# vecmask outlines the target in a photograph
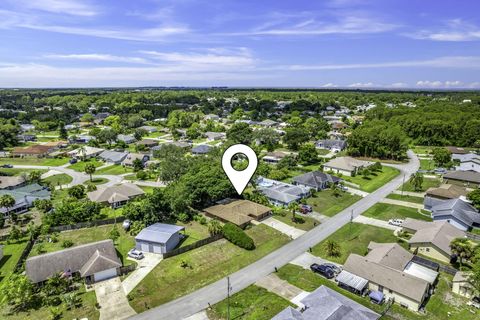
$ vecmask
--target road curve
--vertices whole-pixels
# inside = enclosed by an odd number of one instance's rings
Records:
[[[295,258],[326,238],[351,220],[362,213],[396,189],[402,184],[404,177],[408,177],[419,169],[419,160],[410,149],[407,154],[410,159],[408,164],[391,166],[401,169],[401,174],[374,192],[366,196],[320,225],[259,260],[230,275],[230,282],[234,293],[245,288],[274,271],[275,267],[279,268],[285,265]],[[151,309],[129,318],[133,320],[154,320],[181,319],[187,317],[207,308],[209,304],[214,304],[226,298],[227,286],[226,277],[194,292],[162,305]]]

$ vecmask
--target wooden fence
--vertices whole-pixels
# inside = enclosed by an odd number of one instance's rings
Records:
[[[223,238],[223,234],[219,234],[203,239],[189,245],[175,249],[171,251],[164,254],[163,253],[163,258],[167,258],[178,255],[191,250],[201,247],[205,245],[221,239]]]
[[[126,218],[122,216],[121,217],[113,218],[102,220],[98,220],[85,222],[81,222],[73,225],[64,225],[51,227],[50,230],[52,232],[60,232],[70,230],[74,230],[78,229],[94,227],[99,226],[106,225],[123,222]]]
[[[129,265],[120,267],[120,275],[124,275],[129,273],[135,270],[136,268],[136,264],[133,264]]]

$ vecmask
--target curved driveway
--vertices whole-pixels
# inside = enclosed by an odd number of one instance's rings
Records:
[[[403,181],[403,174],[408,177],[419,168],[419,161],[412,151],[408,151],[410,162],[404,165],[390,165],[401,170],[401,174],[374,192],[366,196],[320,225],[259,260],[240,270],[230,275],[230,281],[233,293],[237,292],[245,288],[274,271],[275,267],[280,268],[332,234],[337,230],[378,202],[400,186]],[[224,278],[194,292],[130,318],[136,320],[145,320],[180,319],[185,318],[207,308],[209,303],[213,304],[226,299],[227,282]]]

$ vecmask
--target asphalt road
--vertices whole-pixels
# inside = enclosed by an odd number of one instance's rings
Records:
[[[390,165],[401,170],[401,174],[374,192],[368,195],[320,225],[261,259],[230,275],[230,281],[233,294],[245,288],[271,273],[289,262],[326,238],[340,228],[348,223],[353,218],[361,214],[376,203],[398,188],[402,183],[405,175],[406,179],[419,168],[419,159],[409,150],[410,163],[403,165]],[[209,303],[214,304],[225,299],[227,295],[227,282],[225,277],[194,292],[130,318],[134,320],[146,320],[181,319],[187,317],[207,308]]]

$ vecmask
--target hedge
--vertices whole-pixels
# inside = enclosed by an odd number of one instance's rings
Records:
[[[232,243],[240,247],[248,250],[252,250],[255,249],[255,245],[253,239],[246,234],[242,229],[235,225],[231,223],[226,223],[223,228],[223,233],[224,237]]]

